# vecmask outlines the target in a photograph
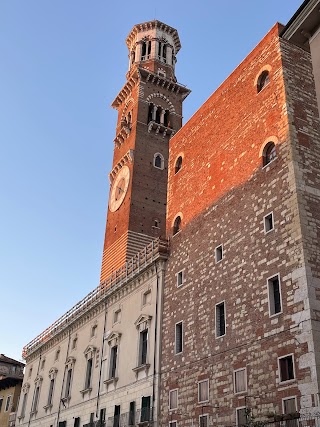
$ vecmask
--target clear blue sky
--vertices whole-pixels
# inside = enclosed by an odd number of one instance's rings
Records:
[[[157,18],[179,30],[182,48],[178,56],[177,71],[178,81],[188,86],[192,91],[184,106],[185,121],[190,117],[277,21],[286,23],[300,5],[302,0],[258,2],[254,0],[212,0],[156,2],[145,1],[71,0],[1,0],[0,5],[0,194],[1,198],[0,223],[0,352],[14,358],[21,358],[22,347],[90,291],[98,285],[109,187],[108,175],[111,165],[115,132],[116,114],[109,106],[124,83],[128,63],[125,39],[134,24]]]

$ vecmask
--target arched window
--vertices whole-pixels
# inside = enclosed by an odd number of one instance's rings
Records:
[[[165,110],[164,119],[164,126],[168,127],[170,123],[169,120],[169,111],[167,110]]]
[[[148,123],[153,120],[153,116],[154,104],[152,103],[149,104],[148,117]]]
[[[173,235],[177,234],[181,229],[181,217],[179,216],[177,216],[174,221],[173,230]]]
[[[268,142],[264,148],[263,153],[263,166],[265,166],[271,162],[276,158],[276,148],[274,142],[270,141],[271,142]]]
[[[156,115],[155,120],[156,123],[160,124],[161,112],[162,111],[161,107],[158,107],[156,111]]]
[[[163,155],[159,153],[155,153],[154,156],[153,164],[155,168],[164,169],[164,159]]]
[[[150,58],[151,50],[151,40],[145,40],[142,42],[141,57],[141,61],[146,60]]]
[[[257,82],[257,91],[258,93],[270,82],[269,73],[267,70],[264,70],[260,75]]]
[[[175,166],[175,175],[182,167],[182,158],[180,155],[176,161]]]

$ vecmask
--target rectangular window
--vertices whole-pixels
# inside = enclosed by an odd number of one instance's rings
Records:
[[[199,417],[199,427],[208,427],[208,415],[202,415],[200,416]]]
[[[274,226],[273,213],[270,213],[264,217],[264,229],[265,233],[267,233],[272,230],[273,230]]]
[[[177,287],[179,287],[183,285],[184,281],[184,270],[181,271],[176,274],[177,280]]]
[[[220,245],[215,248],[215,259],[216,263],[220,262],[223,258],[223,247],[224,246]]]
[[[74,427],[80,427],[80,417],[76,417],[75,419],[74,417]]]
[[[177,422],[178,421],[169,421],[169,427],[178,427]]]
[[[288,398],[284,398],[283,401],[283,413],[286,414],[296,414],[297,419],[293,419],[287,420],[285,422],[285,427],[298,427],[298,416],[297,411],[296,398],[294,397],[290,397]]]
[[[10,407],[11,401],[11,395],[7,396],[5,408],[5,412],[8,412]]]
[[[59,422],[58,426],[61,427],[66,427],[67,426],[67,422],[65,421],[59,421]]]
[[[149,421],[151,418],[150,419],[151,411],[151,400],[150,396],[146,396],[148,397],[142,397],[141,406],[141,422]]]
[[[278,359],[279,363],[280,381],[281,382],[287,381],[291,380],[295,378],[294,372],[294,368],[293,355],[288,355]]]
[[[174,410],[178,408],[178,389],[174,389],[176,390],[170,390],[169,393],[169,410]]]
[[[115,405],[114,410],[114,418],[113,427],[119,427],[120,423],[120,405]]]
[[[237,426],[243,426],[247,425],[247,411],[246,407],[241,407],[243,408],[237,408],[236,411],[236,422]]]
[[[147,290],[149,291],[144,292],[142,298],[142,306],[144,306],[151,303],[151,290]]]
[[[130,426],[134,426],[135,424],[135,419],[136,403],[135,401],[131,401],[129,407],[129,420],[128,425]]]
[[[40,386],[37,386],[35,390],[34,401],[33,400],[32,411],[30,412],[36,412],[37,410],[39,400],[40,390]]]
[[[53,377],[50,381],[48,397],[47,405],[52,405],[53,391],[54,387],[54,383],[55,381]]]
[[[140,332],[139,352],[139,366],[144,365],[147,363],[147,359],[148,339],[148,329],[144,330],[145,331]]]
[[[0,413],[2,408],[3,402],[3,397],[0,397]]]
[[[67,372],[66,384],[64,397],[66,398],[70,397],[71,392],[71,388],[72,372],[72,368],[69,368]]]
[[[225,312],[225,302],[222,302],[216,305],[216,317],[215,315],[216,321],[216,335],[217,337],[224,336],[226,332]]]
[[[113,321],[114,324],[120,322],[121,314],[121,309],[119,309],[114,312]]]
[[[280,313],[281,313],[282,309],[281,300],[281,291],[280,286],[279,275],[277,275],[273,277],[268,279],[268,286],[269,306],[269,310],[270,316]]]
[[[109,377],[110,378],[116,378],[117,360],[117,358],[118,346],[115,346],[111,348],[110,360]]]
[[[183,322],[180,322],[175,325],[175,354],[178,354],[182,352],[183,350]]]
[[[247,368],[244,368],[234,371],[234,389],[235,393],[239,393],[244,392],[247,390],[247,381],[246,374],[247,376],[246,369]]]
[[[91,387],[92,373],[93,359],[91,358],[87,360],[86,376],[85,381],[85,389],[89,389]]]
[[[27,393],[24,393],[22,403],[21,412],[20,416],[23,418],[25,416],[25,412],[27,400]],[[1,407],[0,405],[0,409],[1,411]]]
[[[209,399],[209,381],[207,378],[206,380],[200,381],[198,383],[198,401],[199,403],[203,402],[207,402]]]

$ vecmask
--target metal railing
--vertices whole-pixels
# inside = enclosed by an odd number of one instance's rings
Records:
[[[167,240],[163,240],[158,238],[149,243],[144,249],[139,252],[121,267],[113,273],[103,282],[69,310],[45,330],[25,346],[22,353],[24,359],[31,353],[77,319],[86,311],[101,302],[102,300],[110,295],[127,282],[132,279],[159,257],[163,256],[167,256],[169,249],[169,244]]]
[[[106,427],[124,427],[137,426],[153,422],[153,408],[144,408],[131,412],[124,413],[117,416],[107,418],[107,422]]]

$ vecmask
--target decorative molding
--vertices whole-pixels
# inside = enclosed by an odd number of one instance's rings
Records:
[[[125,165],[130,162],[131,163],[133,163],[134,154],[134,150],[129,150],[119,161],[112,170],[109,174],[109,178],[111,185],[112,183],[120,169]]]

